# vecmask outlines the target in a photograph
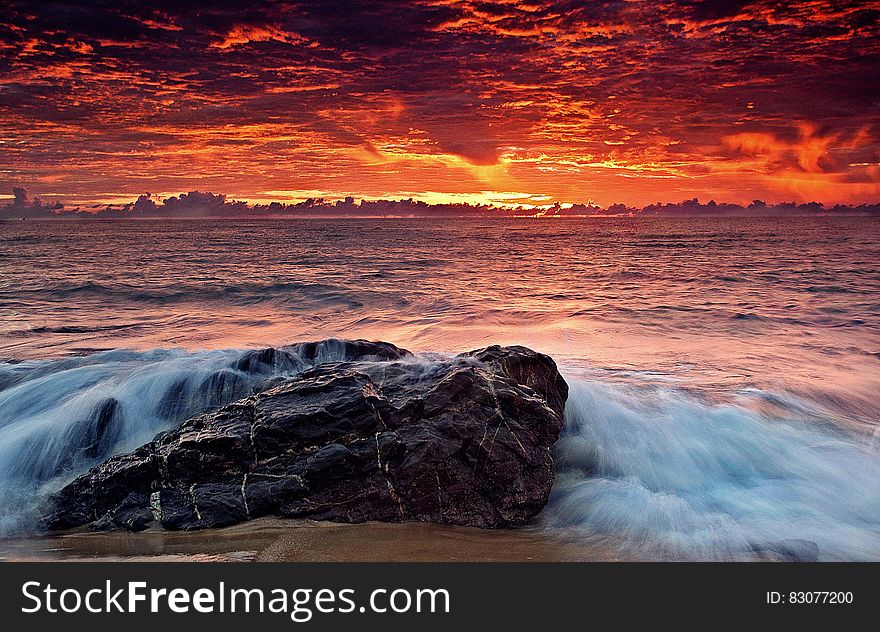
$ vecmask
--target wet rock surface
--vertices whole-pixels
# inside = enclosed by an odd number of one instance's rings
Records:
[[[97,529],[141,530],[157,524],[169,530],[188,530],[224,526],[267,515],[348,522],[379,521],[423,521],[484,527],[516,526],[534,517],[546,503],[555,474],[551,450],[561,430],[568,389],[551,358],[522,347],[490,347],[446,359],[420,359],[389,344],[352,341],[352,360],[323,363],[254,395],[192,419],[130,453],[113,457],[67,485],[54,497],[43,521],[49,529],[64,529],[88,524]],[[241,359],[250,363],[277,363],[271,348]]]

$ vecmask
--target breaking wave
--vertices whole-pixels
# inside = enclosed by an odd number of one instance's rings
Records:
[[[180,350],[127,351],[115,350],[66,359],[0,363],[0,535],[36,525],[41,500],[73,478],[112,455],[132,450],[190,417],[247,396],[268,387],[279,378],[293,375],[319,363],[347,359],[347,348],[343,341],[332,340],[257,351],[234,350],[191,352]]]
[[[541,521],[549,528],[578,530],[620,537],[628,554],[645,559],[762,559],[880,560],[880,454],[875,436],[857,437],[832,422],[804,412],[816,407],[786,396],[773,396],[778,410],[770,414],[748,405],[748,399],[765,397],[763,392],[745,393],[746,402],[709,406],[677,389],[633,386],[570,379],[571,391],[566,408],[566,428],[557,446],[557,480]],[[789,408],[780,413],[778,406],[789,399]]]
[[[549,503],[537,523],[555,533],[609,535],[619,540],[626,555],[645,559],[880,559],[880,448],[876,437],[851,432],[810,399],[753,390],[726,404],[708,404],[678,388],[633,382],[614,382],[594,377],[570,379],[571,391],[566,410],[566,428],[557,446],[557,478]],[[330,341],[257,351],[114,350],[82,357],[0,364],[0,534],[35,527],[42,499],[77,475],[114,454],[129,451],[189,417],[246,396],[322,362],[349,359],[345,342]]]

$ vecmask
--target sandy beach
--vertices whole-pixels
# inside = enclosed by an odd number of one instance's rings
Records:
[[[508,530],[489,530],[418,523],[378,523],[348,524],[263,518],[227,528],[189,532],[144,531],[140,533],[76,531],[57,535],[10,538],[0,541],[0,561],[275,561],[451,562],[474,561],[614,561],[622,558],[611,539],[559,537],[531,528]]]

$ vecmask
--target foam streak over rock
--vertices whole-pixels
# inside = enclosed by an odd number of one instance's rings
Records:
[[[42,498],[110,456],[134,449],[187,419],[265,389],[322,362],[361,359],[395,359],[409,354],[389,344],[331,340],[250,351],[214,351],[190,353],[180,350],[131,351],[123,349],[58,360],[0,363],[0,534],[33,527]]]

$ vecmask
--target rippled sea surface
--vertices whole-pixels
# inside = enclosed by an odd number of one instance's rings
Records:
[[[163,385],[186,375],[212,375],[233,366],[239,350],[331,337],[384,339],[417,352],[457,352],[494,343],[521,343],[554,356],[572,386],[567,429],[558,447],[559,479],[541,522],[547,529],[621,536],[633,554],[649,558],[729,558],[750,554],[849,559],[880,559],[880,221],[860,218],[659,219],[447,220],[5,222],[0,225],[0,485],[5,491],[3,529],[27,527],[27,504],[14,489],[43,492],[77,474],[91,462],[66,457],[108,396],[123,403],[115,413],[126,429],[108,452],[124,450],[179,420],[162,412]],[[251,388],[246,378],[213,399],[193,394],[178,415],[218,404]]]

